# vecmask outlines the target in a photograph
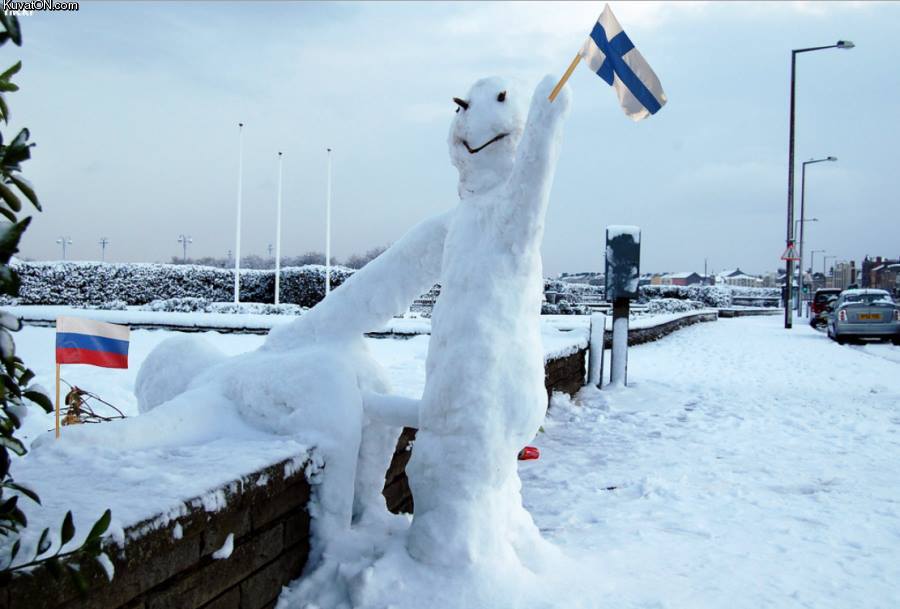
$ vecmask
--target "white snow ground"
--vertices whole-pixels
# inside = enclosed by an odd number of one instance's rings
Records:
[[[596,600],[596,607],[685,608],[897,608],[900,601],[900,348],[882,344],[843,348],[801,322],[788,333],[779,317],[750,317],[692,326],[657,342],[633,348],[629,358],[629,387],[610,391],[583,390],[574,403],[557,398],[536,444],[542,449],[542,460],[520,464],[525,502],[546,537],[570,554],[592,564],[602,593]]]
[[[629,358],[629,388],[598,392],[586,390],[574,402],[558,397],[535,443],[542,451],[541,460],[520,463],[525,503],[543,532],[570,560],[560,560],[558,574],[544,586],[521,585],[516,600],[500,601],[494,607],[589,607],[674,609],[792,607],[885,609],[900,607],[900,348],[888,345],[839,346],[800,322],[788,333],[778,317],[750,317],[695,325],[657,342],[633,348]],[[120,371],[81,366],[63,367],[63,376],[137,413],[131,389],[140,359],[170,333],[135,331],[132,336],[132,370]],[[369,340],[374,356],[385,366],[397,393],[413,397],[421,394],[428,336],[407,340]],[[76,489],[71,497],[58,498],[53,482],[73,474],[49,471],[37,463],[27,472],[18,463],[13,471],[40,490],[47,504],[74,506],[79,532],[86,532],[104,498]],[[52,390],[52,328],[26,328],[16,335],[18,349],[44,386]],[[454,578],[420,581],[398,571],[404,596],[426,591],[435,608],[453,595],[440,585],[491,584],[490,578],[457,573]],[[121,463],[128,474],[140,477],[133,489],[168,470],[171,459],[156,462],[148,451],[145,460]],[[265,337],[207,334],[225,353],[236,354],[257,347]],[[163,481],[181,493],[193,479],[172,469]],[[148,492],[125,503],[146,516]],[[47,429],[47,418],[40,414],[25,420],[30,430]],[[508,573],[509,581],[493,582],[499,593],[516,589],[516,574]],[[403,535],[403,521],[393,520],[395,538]],[[387,533],[373,529],[362,540],[381,537]],[[361,594],[358,607],[375,607]],[[295,607],[288,592],[281,607]],[[394,554],[398,570],[410,566]],[[398,586],[395,605],[404,606]],[[174,448],[165,455],[188,456]],[[395,540],[391,552],[403,550]],[[549,591],[556,602],[545,602]]]

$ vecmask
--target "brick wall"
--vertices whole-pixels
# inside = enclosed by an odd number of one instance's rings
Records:
[[[43,568],[15,578],[0,594],[0,609],[270,609],[274,606],[283,586],[300,576],[309,552],[309,516],[307,511],[310,489],[302,461],[287,460],[218,488],[225,495],[225,506],[217,512],[207,512],[200,497],[185,502],[184,514],[159,527],[153,527],[155,517],[125,529],[125,548],[110,542],[104,547],[115,567],[115,579],[110,583],[100,567],[92,561],[81,567],[90,584],[89,596],[81,597],[68,578],[55,579]],[[230,533],[234,533],[234,550],[228,559],[214,560],[211,555],[222,546]]]

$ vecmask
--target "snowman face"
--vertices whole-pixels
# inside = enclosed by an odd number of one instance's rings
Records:
[[[525,120],[525,105],[521,88],[503,79],[497,78],[488,78],[477,81],[471,88],[466,98],[454,98],[457,107],[448,140],[452,162],[460,172],[461,190],[472,192],[491,187],[509,175],[514,161],[515,151],[523,131]]]

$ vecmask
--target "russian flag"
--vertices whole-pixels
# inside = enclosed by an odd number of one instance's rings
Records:
[[[110,368],[128,368],[129,328],[125,326],[73,317],[58,317],[56,324],[56,364],[86,364]]]

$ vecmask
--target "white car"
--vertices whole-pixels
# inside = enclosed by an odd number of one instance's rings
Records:
[[[900,308],[887,291],[879,289],[853,289],[842,292],[833,306],[828,321],[828,336],[842,344],[848,340],[867,339],[883,339],[890,340],[896,345],[900,345]]]

